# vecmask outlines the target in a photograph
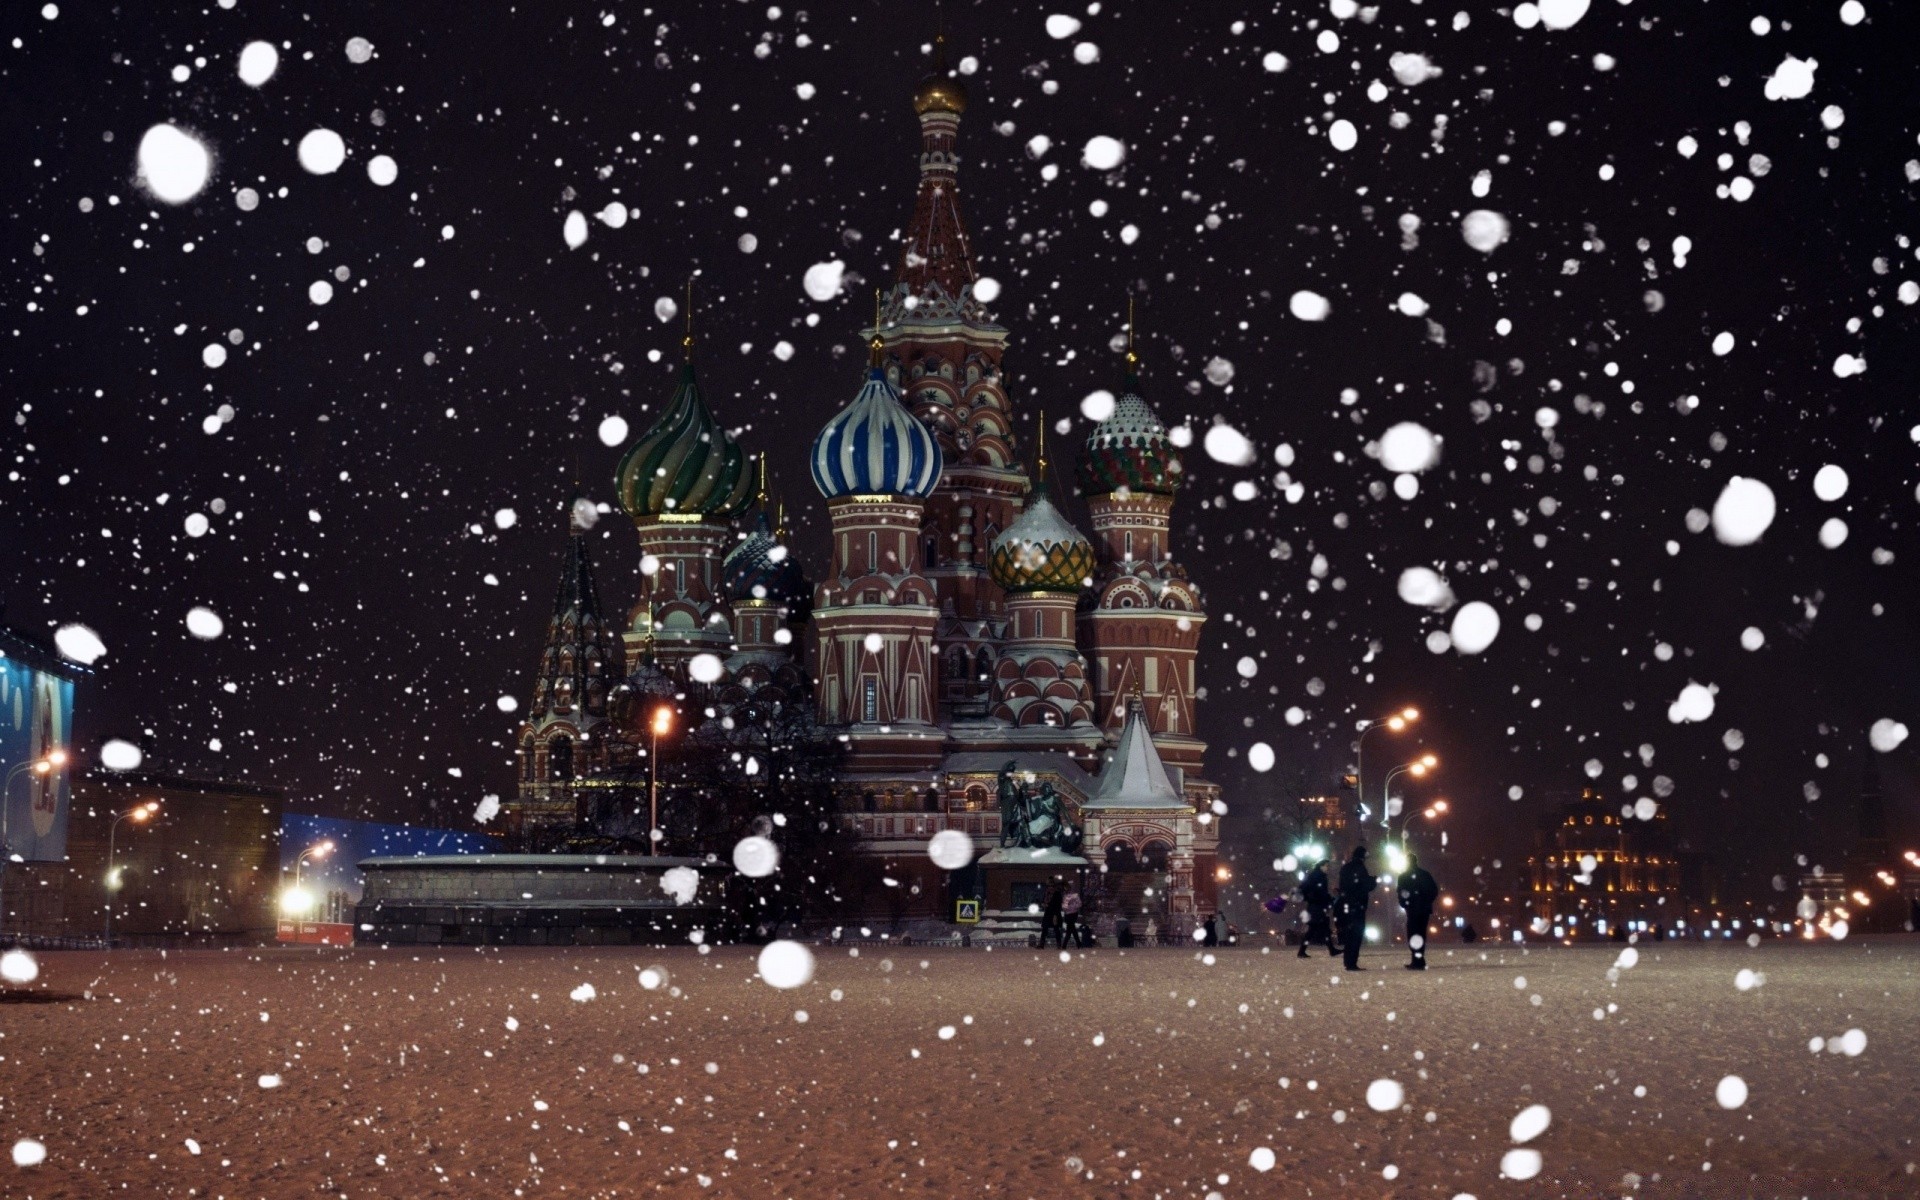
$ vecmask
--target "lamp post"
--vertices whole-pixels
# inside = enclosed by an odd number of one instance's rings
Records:
[[[64,749],[56,747],[40,758],[16,764],[7,774],[4,789],[0,789],[0,927],[4,927],[4,878],[12,856],[8,832],[8,814],[12,784],[20,774],[30,771],[37,775],[45,776],[66,764],[68,756]]]
[[[295,916],[296,929],[295,934],[296,941],[304,930],[305,918],[314,906],[301,885],[301,875],[304,864],[308,861],[317,861],[326,857],[336,848],[333,839],[325,839],[305,849],[296,858],[294,865],[294,880],[291,888],[283,891],[281,907]]]
[[[1364,751],[1366,735],[1383,727],[1398,732],[1420,717],[1418,709],[1409,706],[1398,712],[1382,718],[1367,721],[1362,726],[1357,740],[1355,781],[1358,801],[1363,807],[1365,798],[1364,781]]]
[[[1410,774],[1418,778],[1438,766],[1438,757],[1430,753],[1412,761],[1400,765],[1390,770],[1383,786],[1382,824],[1390,836],[1393,831],[1392,816],[1391,785],[1394,779],[1402,774]],[[1390,942],[1399,919],[1397,902],[1389,905],[1387,938]],[[1398,854],[1405,856],[1405,830],[1407,822],[1404,818],[1401,824],[1401,842]],[[1404,868],[1404,864],[1397,868],[1390,866],[1396,877]],[[1390,853],[1393,848],[1390,843],[1387,849]]]
[[[673,710],[663,703],[654,710],[650,723],[649,778],[650,832],[651,849],[656,856],[664,847],[665,835],[659,824],[658,809],[658,745],[660,736],[672,730]]]
[[[1404,773],[1409,773],[1417,777],[1423,776],[1427,771],[1436,768],[1439,761],[1435,755],[1429,753],[1420,758],[1393,768],[1388,774],[1383,788],[1382,825],[1391,831],[1391,802],[1390,791],[1392,780]]]
[[[110,824],[108,867],[105,881],[106,889],[105,938],[107,949],[111,950],[114,907],[114,894],[121,886],[114,863],[117,831],[118,826],[122,821],[130,819],[139,824],[149,821],[160,809],[160,802],[151,800],[131,807],[116,814]]]

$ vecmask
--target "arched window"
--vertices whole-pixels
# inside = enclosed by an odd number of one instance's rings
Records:
[[[561,736],[551,740],[548,745],[548,773],[551,780],[571,780],[574,776],[573,752],[574,748],[572,738]]]

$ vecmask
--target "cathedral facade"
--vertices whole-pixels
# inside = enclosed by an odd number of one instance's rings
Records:
[[[914,92],[922,142],[918,190],[895,278],[867,331],[868,369],[813,441],[806,464],[830,519],[830,562],[810,585],[745,452],[713,414],[689,357],[661,417],[626,450],[616,477],[619,508],[635,524],[647,590],[619,620],[601,608],[577,519],[533,697],[519,738],[520,792],[505,808],[512,829],[555,829],[583,820],[599,776],[648,753],[645,697],[669,698],[693,720],[722,721],[740,705],[797,706],[842,745],[833,803],[857,879],[846,891],[855,915],[918,921],[954,920],[958,900],[984,895],[980,864],[950,874],[929,859],[929,838],[950,829],[972,838],[977,860],[1018,858],[1025,840],[1002,828],[1004,780],[1050,791],[1080,834],[1072,854],[1050,851],[1100,912],[1185,931],[1214,911],[1219,789],[1206,779],[1194,670],[1205,616],[1199,591],[1176,559],[1169,520],[1182,483],[1182,458],[1141,390],[1137,358],[1129,346],[1118,402],[1081,448],[1076,479],[1090,515],[1090,537],[1062,513],[1040,440],[1032,470],[1022,461],[1002,364],[1010,336],[974,293],[978,275],[960,201],[956,144],[967,96],[959,81],[939,72]]]

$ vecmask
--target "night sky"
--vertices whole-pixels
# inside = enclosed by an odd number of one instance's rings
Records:
[[[1484,855],[1516,852],[1551,793],[1593,782],[1622,802],[1659,794],[1680,830],[1753,890],[1845,850],[1872,723],[1919,720],[1915,322],[1920,5],[1868,0],[1857,24],[1839,2],[1594,3],[1570,30],[1522,27],[1511,4],[1390,0],[1356,14],[1351,4],[947,4],[952,59],[967,77],[961,184],[982,271],[1000,282],[1012,402],[1026,429],[1044,409],[1060,468],[1089,428],[1081,400],[1117,383],[1126,294],[1137,294],[1147,399],[1193,435],[1174,544],[1208,597],[1202,718],[1237,860],[1264,863],[1262,809],[1338,776],[1357,720],[1415,703],[1460,840]],[[750,453],[766,450],[815,574],[825,561],[824,511],[805,474],[806,443],[858,387],[873,284],[890,279],[916,181],[911,86],[931,65],[931,7],[906,2],[597,4],[62,4],[0,10],[5,457],[0,489],[7,622],[37,633],[81,622],[108,647],[80,696],[79,744],[134,740],[153,769],[280,783],[307,812],[464,825],[482,796],[512,786],[510,695],[525,704],[557,577],[570,490],[612,500],[609,415],[641,432],[669,391],[682,318],[667,308],[693,275],[702,383]],[[142,134],[170,121],[212,149],[212,177],[187,204],[161,203],[136,178]],[[1755,544],[1727,546],[1703,520],[1735,475],[1766,483],[1778,513]],[[637,596],[638,545],[617,512],[593,531],[604,600],[622,610]],[[1430,429],[1442,453],[1404,500],[1377,440],[1400,421]],[[1896,833],[1920,837],[1912,741],[1879,755]],[[1501,631],[1478,655],[1430,645],[1468,601],[1496,609]],[[295,147],[322,126],[343,137],[349,157],[333,175],[304,171]],[[1458,603],[1442,613],[1398,595],[1407,568],[1436,570]],[[1470,209],[1504,214],[1511,237],[1484,253],[1461,233]],[[1809,95],[1769,99],[1787,56],[1818,62]],[[256,89],[235,68],[253,40],[279,49],[278,71]],[[1221,461],[1203,449],[1216,422],[1251,439],[1252,462]],[[1678,724],[1669,711],[1691,682],[1715,689],[1710,716]],[[1126,160],[1105,171],[1082,161],[1089,138],[1120,139]],[[808,296],[809,267],[845,263],[837,297]],[[1816,496],[1814,473],[1832,463],[1850,478],[1838,500]],[[203,641],[186,627],[195,605],[219,613],[225,633]],[[1301,291],[1329,302],[1324,320],[1298,318]],[[390,187],[368,177],[376,154],[398,164]],[[616,202],[637,210],[620,229],[595,216]],[[584,246],[562,236],[571,211],[587,216]],[[1269,773],[1246,765],[1256,742],[1277,752]],[[1372,738],[1369,768],[1397,762]]]

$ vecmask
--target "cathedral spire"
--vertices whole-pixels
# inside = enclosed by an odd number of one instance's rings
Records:
[[[685,334],[682,340],[685,362],[692,364],[695,341],[693,330],[693,281],[690,275],[686,282],[685,323]]]
[[[1127,317],[1126,346],[1124,360],[1124,382],[1128,391],[1137,392],[1140,363],[1140,357],[1134,346],[1135,330],[1134,297],[1129,293],[1127,305]]]
[[[955,150],[960,119],[967,106],[966,86],[948,71],[943,29],[934,41],[935,68],[916,88],[912,100],[921,125],[920,185],[902,253],[899,280],[902,291],[924,304],[946,307],[960,305],[964,293],[977,279],[967,228],[960,209],[957,182],[958,159]]]

